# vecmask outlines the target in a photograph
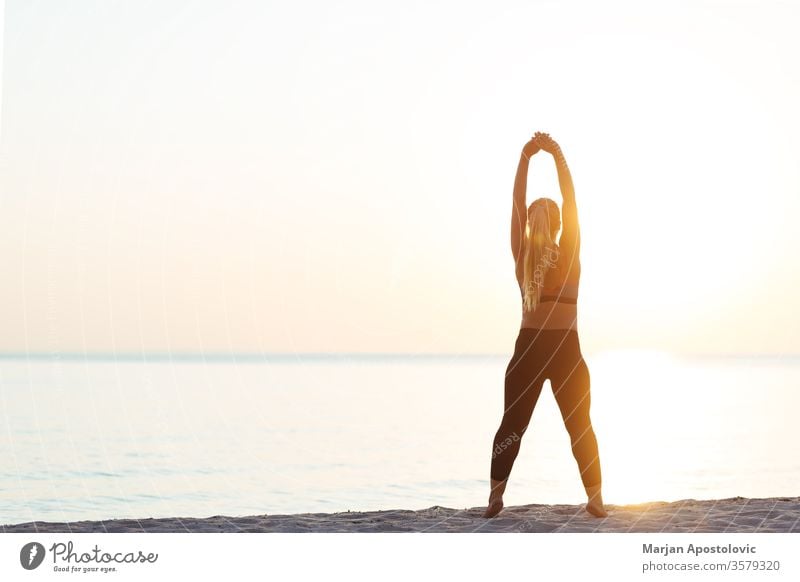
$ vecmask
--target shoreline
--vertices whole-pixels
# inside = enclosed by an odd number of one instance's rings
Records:
[[[685,499],[673,502],[658,501],[627,505],[605,504],[609,517],[597,519],[586,512],[583,505],[554,505],[532,504],[505,507],[494,519],[481,518],[485,506],[458,509],[436,506],[420,510],[387,510],[241,516],[179,517],[63,522],[34,521],[0,526],[4,533],[230,533],[259,532],[263,533],[420,532],[445,533],[556,533],[581,532],[633,533],[644,532],[722,533],[763,532],[800,533],[800,497],[743,498],[743,496],[716,500]]]

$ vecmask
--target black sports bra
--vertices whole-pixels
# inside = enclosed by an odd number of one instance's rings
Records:
[[[562,295],[563,296],[551,295],[540,295],[540,302],[551,301],[563,303],[573,304],[577,304],[577,298],[569,297]]]
[[[571,284],[565,283],[559,288],[552,288],[545,291],[543,289],[540,298],[540,302],[544,302],[548,301],[569,304],[577,304],[578,288],[578,284]],[[524,294],[521,287],[520,290],[524,301]]]

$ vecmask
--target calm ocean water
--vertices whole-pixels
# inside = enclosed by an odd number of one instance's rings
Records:
[[[502,414],[504,372],[509,356],[371,357],[347,356],[316,357],[299,355],[263,360],[232,356],[218,359],[41,359],[0,358],[0,523],[148,517],[235,515],[421,508],[438,505],[460,508],[482,505],[486,502],[492,439]],[[586,356],[592,379],[592,417],[600,448],[606,502],[619,503],[696,498],[791,496],[800,494],[800,423],[800,362],[790,358],[681,358],[644,352],[608,352]],[[567,435],[549,387],[546,383],[507,488],[506,504],[582,502],[583,494]]]

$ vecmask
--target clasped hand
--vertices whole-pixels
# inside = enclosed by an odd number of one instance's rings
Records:
[[[560,148],[556,141],[552,139],[548,133],[537,131],[529,142],[527,142],[523,148],[523,154],[528,158],[534,155],[541,150],[545,151],[554,155]]]

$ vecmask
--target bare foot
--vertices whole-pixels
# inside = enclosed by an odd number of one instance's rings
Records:
[[[489,504],[483,516],[485,518],[490,518],[496,515],[502,510],[504,506],[502,498],[498,498],[500,499],[490,500]]]
[[[597,517],[607,517],[608,514],[601,503],[598,504],[595,500],[587,503],[585,507],[586,511],[593,515]]]
[[[586,511],[597,517],[607,517],[608,514],[604,508],[601,491],[601,485],[586,487],[587,497],[588,495],[588,501],[585,507]]]
[[[507,484],[507,480],[500,481],[490,478],[490,492],[488,506],[483,516],[485,518],[490,518],[498,514],[504,508],[502,496],[505,490]]]

